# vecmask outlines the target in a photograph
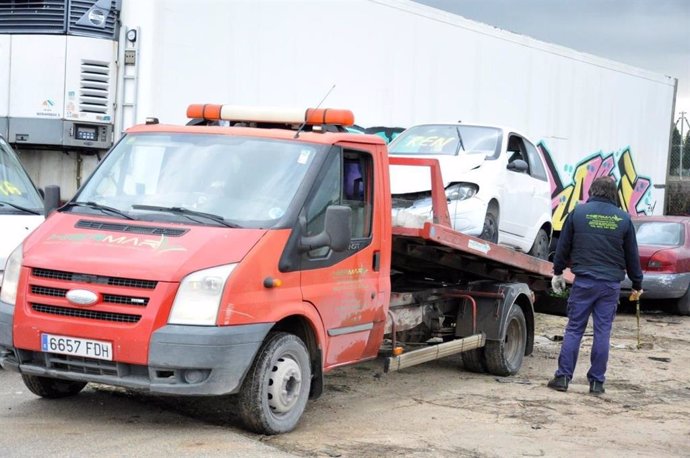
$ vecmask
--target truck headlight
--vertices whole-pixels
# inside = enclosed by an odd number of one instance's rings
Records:
[[[23,246],[21,243],[10,255],[6,263],[4,273],[0,287],[0,301],[13,305],[16,303],[16,299],[20,273],[23,256]]]
[[[204,325],[211,326],[216,324],[218,310],[225,285],[227,280],[237,264],[228,264],[191,273],[183,279],[174,300],[167,324],[196,325]]]
[[[470,198],[475,195],[478,191],[478,186],[474,184],[470,183],[458,183],[448,187],[445,192],[448,200],[465,200]]]

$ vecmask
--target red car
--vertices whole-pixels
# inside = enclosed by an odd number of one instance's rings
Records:
[[[643,299],[669,299],[675,301],[676,312],[683,315],[690,315],[690,216],[645,216],[633,218],[638,242],[641,265],[644,275],[642,286],[644,291]],[[631,284],[630,280],[626,278],[622,285],[621,294],[625,297],[630,294]]]

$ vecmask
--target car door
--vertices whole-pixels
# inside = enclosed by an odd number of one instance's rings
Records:
[[[506,151],[502,153],[504,157],[502,161],[505,165],[505,184],[500,211],[499,229],[513,237],[525,238],[533,222],[532,212],[531,208],[533,195],[535,190],[533,180],[528,171],[509,170],[509,165],[517,159],[527,162],[527,156],[525,144],[523,138],[516,134],[512,133],[508,135]]]
[[[532,192],[530,211],[531,228],[527,233],[536,235],[536,233],[545,221],[550,221],[551,217],[551,190],[546,170],[541,156],[534,145],[528,139],[522,139],[526,148],[526,157],[529,167],[529,175],[531,176]]]
[[[303,253],[300,260],[302,300],[312,303],[317,309],[324,323],[328,342],[325,351],[325,367],[331,367],[376,356],[385,325],[384,298],[379,287],[380,275],[379,268],[381,236],[374,223],[374,165],[372,155],[366,151],[344,147],[336,152],[332,151],[322,170],[316,185],[305,205],[302,215],[306,224],[306,235],[316,235],[323,229],[323,218],[328,205],[344,205],[352,208],[352,240],[347,250],[338,253],[326,247]]]

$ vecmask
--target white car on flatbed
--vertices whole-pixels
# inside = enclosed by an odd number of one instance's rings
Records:
[[[552,228],[551,221],[551,189],[543,158],[532,142],[514,130],[501,127],[459,124],[429,124],[410,127],[394,139],[389,146],[391,156],[433,158],[439,160],[447,196],[451,221],[454,229],[485,240],[510,246],[543,259],[548,259]],[[394,225],[418,226],[431,217],[431,184],[428,172],[418,167],[391,166],[391,186],[394,199]]]

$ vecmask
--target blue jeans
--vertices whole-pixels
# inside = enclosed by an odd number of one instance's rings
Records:
[[[568,320],[558,361],[558,369],[554,375],[559,376],[566,376],[568,380],[572,379],[578,357],[582,337],[587,326],[589,316],[593,316],[594,335],[591,353],[591,366],[587,374],[588,381],[604,382],[608,359],[612,324],[615,317],[620,290],[620,282],[604,281],[578,275],[575,280],[568,299]]]

